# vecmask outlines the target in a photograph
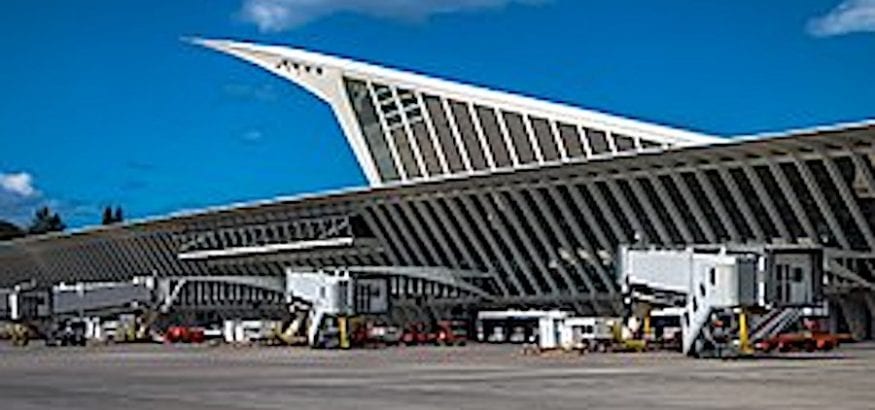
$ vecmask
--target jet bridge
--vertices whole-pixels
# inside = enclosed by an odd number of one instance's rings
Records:
[[[445,269],[441,268],[352,266],[348,267],[303,271],[287,268],[285,283],[286,304],[293,310],[306,310],[308,318],[307,337],[311,346],[325,345],[324,340],[333,339],[334,333],[342,334],[343,318],[361,315],[383,316],[388,322],[397,322],[399,318],[391,316],[408,307],[409,300],[398,296],[405,286],[399,286],[398,278],[419,282],[422,288],[412,290],[421,292],[422,298],[417,300],[424,304],[428,303],[428,298],[444,291],[451,302],[461,304],[471,300],[490,301],[490,294],[474,284],[479,280],[491,279],[490,273]]]
[[[752,343],[779,333],[798,320],[803,311],[822,310],[823,255],[821,248],[784,246],[778,247],[761,246],[736,249],[726,247],[706,249],[689,248],[677,249],[642,248],[624,247],[620,250],[618,263],[621,288],[632,311],[640,311],[641,304],[649,308],[680,307],[682,312],[681,322],[683,335],[682,350],[685,354],[700,356],[715,354],[722,356],[724,351],[747,350]]]

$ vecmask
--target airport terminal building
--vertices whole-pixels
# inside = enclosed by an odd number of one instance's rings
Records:
[[[875,313],[875,123],[860,123],[752,137],[719,137],[657,125],[291,48],[216,40],[194,40],[197,44],[240,58],[310,91],[330,106],[371,186],[344,191],[262,201],[73,232],[0,242],[0,288],[11,289],[24,283],[39,287],[60,283],[125,281],[135,277],[164,278],[179,309],[205,310],[261,310],[283,302],[283,288],[274,281],[290,270],[338,272],[365,277],[386,277],[395,314],[413,315],[470,305],[500,309],[515,308],[563,309],[583,315],[617,315],[623,308],[623,296],[617,278],[617,254],[622,244],[648,247],[816,248],[823,251],[824,291],[836,323],[859,338],[872,338]]]

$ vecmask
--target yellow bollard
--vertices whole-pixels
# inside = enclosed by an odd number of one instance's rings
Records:
[[[650,340],[651,338],[651,317],[649,312],[649,310],[645,316],[644,315],[643,322],[643,328],[642,339],[646,340]]]
[[[348,326],[347,319],[344,315],[338,318],[338,323],[340,343],[340,349],[349,349],[350,347],[348,331]]]
[[[749,340],[749,332],[747,320],[746,310],[742,308],[739,314],[739,344],[740,350],[742,354],[753,354],[753,349]]]

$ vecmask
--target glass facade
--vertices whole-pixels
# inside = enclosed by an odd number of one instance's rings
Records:
[[[450,101],[450,105],[463,142],[467,153],[471,162],[471,166],[476,170],[483,170],[488,168],[484,152],[479,141],[479,137],[474,127],[473,121],[469,110],[467,104],[456,101]]]
[[[424,100],[430,117],[434,125],[439,143],[447,162],[449,170],[454,173],[465,171],[465,169],[461,154],[453,136],[453,132],[442,102],[439,97],[429,95],[425,95]]]
[[[528,164],[536,161],[535,154],[521,115],[513,112],[503,112],[503,116],[508,131],[511,136],[513,144],[516,149],[518,159],[520,164]]]
[[[606,134],[602,131],[595,130],[591,129],[586,129],[586,133],[589,141],[592,152],[595,155],[603,154],[611,152],[610,147],[608,143]]]
[[[375,107],[370,97],[367,85],[362,81],[346,78],[345,83],[347,94],[368,148],[374,160],[379,176],[385,181],[393,181],[401,179],[396,167]]]
[[[633,151],[636,149],[635,142],[633,138],[625,135],[619,134],[615,134],[613,135],[616,146],[618,152],[622,152]]]
[[[541,149],[542,155],[545,161],[556,161],[561,159],[560,152],[554,136],[551,129],[549,122],[543,118],[531,117],[531,122],[533,131],[536,135],[536,139]]]
[[[481,124],[481,128],[488,143],[495,165],[500,168],[512,165],[511,159],[505,142],[498,124],[496,115],[493,109],[482,106],[475,106],[476,112]]]
[[[637,135],[630,135],[581,125],[573,121],[558,121],[519,110],[443,96],[407,87],[395,87],[386,83],[372,82],[346,77],[343,82],[368,148],[374,159],[380,180],[391,181],[439,176],[445,173],[456,174],[522,165],[560,161],[564,158],[575,159],[598,155],[663,148],[666,144]]]
[[[558,127],[561,139],[566,149],[567,156],[570,158],[574,158],[583,157],[585,154],[584,149],[576,126],[564,123],[559,123]]]

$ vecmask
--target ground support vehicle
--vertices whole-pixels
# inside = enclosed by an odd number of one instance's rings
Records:
[[[86,322],[79,320],[68,320],[57,322],[52,324],[50,328],[46,333],[45,338],[45,342],[47,346],[86,346],[87,342],[86,333]]]
[[[8,326],[9,330],[8,331],[9,339],[13,346],[28,346],[30,339],[34,337],[34,331],[28,326],[24,324],[20,323],[13,323]]]
[[[813,352],[816,351],[829,351],[839,346],[841,341],[839,336],[831,333],[818,331],[805,331],[801,332],[789,333],[780,334],[770,338],[761,341],[755,346],[760,350],[767,353],[772,352],[776,350],[780,352],[801,351]]]
[[[421,345],[458,346],[464,346],[468,340],[468,322],[463,320],[439,320],[430,326],[423,322],[414,322],[407,325],[401,335],[400,342],[404,346]]]
[[[435,343],[439,345],[450,346],[464,346],[468,340],[468,322],[461,320],[444,320],[437,322],[436,326]]]
[[[573,350],[581,352],[606,352],[612,349],[619,338],[615,329],[619,321],[619,318],[589,317],[574,317],[565,319],[562,324],[562,347],[567,350]]]
[[[405,326],[401,336],[400,343],[405,346],[422,345],[433,342],[433,336],[424,322],[414,322],[408,324]]]
[[[355,347],[375,347],[395,346],[401,343],[403,335],[401,330],[398,327],[379,322],[367,321],[353,329],[350,335],[350,346]]]
[[[204,329],[199,327],[177,326],[170,326],[165,333],[164,337],[165,343],[188,343],[197,344],[205,342],[205,334]]]
[[[305,334],[307,316],[306,312],[298,311],[291,320],[287,321],[276,322],[267,335],[265,342],[267,345],[278,346],[303,346],[307,345],[307,338]]]

